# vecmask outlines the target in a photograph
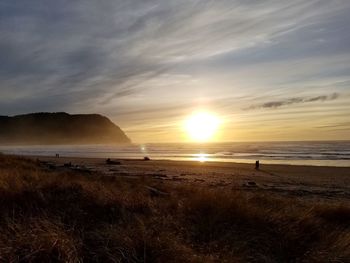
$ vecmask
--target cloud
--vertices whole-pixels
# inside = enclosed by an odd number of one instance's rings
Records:
[[[334,100],[338,98],[339,94],[335,93],[332,94],[327,96],[327,95],[320,96],[314,97],[307,99],[304,100],[304,102],[308,102],[321,101]]]
[[[322,0],[296,1],[292,4],[288,1],[231,1],[226,0],[214,1],[207,0],[199,1],[190,0],[170,1],[149,0],[145,1],[128,0],[124,1],[107,0],[102,2],[95,0],[61,1],[50,1],[34,0],[27,4],[17,0],[1,1],[0,46],[0,82],[2,90],[13,92],[16,96],[23,95],[18,101],[32,100],[31,94],[22,90],[30,90],[34,93],[39,92],[50,97],[59,89],[62,101],[73,92],[77,96],[69,99],[69,103],[81,102],[83,96],[78,96],[81,91],[91,93],[92,98],[115,97],[124,97],[138,92],[149,78],[156,78],[166,71],[171,73],[175,67],[178,71],[184,64],[193,63],[198,67],[206,66],[205,60],[221,55],[234,54],[234,61],[243,62],[241,56],[249,63],[254,62],[254,56],[249,55],[250,49],[273,47],[274,53],[269,50],[258,54],[258,59],[272,60],[279,54],[286,56],[296,54],[302,46],[310,46],[305,43],[299,44],[301,38],[310,35],[310,31],[314,32],[313,38],[321,38],[329,42],[329,33],[342,24],[347,15],[342,15],[350,5],[341,0],[336,6]],[[288,52],[277,44],[287,42],[295,44]],[[344,49],[348,46],[345,41],[340,41]],[[14,95],[6,97],[16,103]],[[331,39],[339,39],[341,35],[338,29],[337,36]],[[307,50],[316,50],[314,44]],[[228,66],[226,62],[221,62],[221,66]],[[324,31],[318,31],[321,25]],[[248,49],[248,54],[243,53]]]
[[[314,127],[317,128],[322,129],[326,129],[333,128],[331,129],[340,128],[349,128],[350,126],[350,122],[342,122],[340,123],[335,123],[324,125]]]
[[[308,94],[326,94],[332,92],[344,95],[349,91],[350,49],[350,35],[348,31],[350,2],[346,0],[337,0],[336,4],[327,0],[264,1],[246,0],[180,0],[176,1],[164,0],[95,0],[55,1],[35,0],[29,1],[5,0],[0,2],[0,113],[8,115],[37,111],[98,112],[122,118],[125,127],[132,126],[134,122],[154,123],[160,120],[160,114],[173,120],[175,115],[184,111],[172,109],[184,105],[191,110],[200,97],[212,101],[211,108],[226,111],[226,115],[232,115],[254,102],[260,101],[260,94],[268,94],[270,102],[252,107],[275,108],[296,104],[310,105],[314,102],[333,100],[330,95],[314,97],[295,97],[295,92],[307,90]],[[332,106],[338,115],[349,110],[345,104]],[[223,102],[216,98],[229,98]],[[151,114],[148,109],[156,109]],[[291,99],[278,100],[282,97]]]
[[[304,97],[306,98],[300,97],[296,97],[282,100],[266,102],[261,104],[251,105],[250,107],[243,109],[245,110],[266,109],[273,109],[285,106],[289,106],[295,104],[307,103],[314,102],[318,102],[331,101],[336,99],[340,96],[339,95],[338,93],[332,93],[334,94],[311,97]]]

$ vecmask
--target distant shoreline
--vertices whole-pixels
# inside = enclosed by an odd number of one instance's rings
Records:
[[[27,158],[33,159],[45,159],[49,158],[72,160],[95,160],[104,161],[108,158],[115,160],[126,161],[142,161],[142,158],[132,157],[109,157],[79,156],[69,156],[60,154],[60,157],[58,158],[52,155],[36,155],[20,154],[2,153],[0,150],[0,154],[2,154]],[[154,162],[165,162],[188,163],[211,164],[238,164],[252,166],[255,164],[255,160],[251,159],[233,160],[214,160],[212,159],[203,161],[191,159],[179,159],[156,158],[148,157]],[[338,165],[340,166],[332,165],[312,164],[308,164],[302,163],[311,160],[289,160],[284,162],[284,160],[259,160],[262,165],[275,166],[287,166],[308,167],[331,168],[349,168],[349,174],[350,172],[350,164],[346,165]],[[342,160],[347,163],[350,161]],[[316,162],[320,160],[312,160]],[[296,162],[294,163],[287,163],[289,162]]]
[[[250,162],[233,162],[229,161],[225,162],[219,161],[206,161],[202,162],[197,160],[181,160],[159,159],[152,159],[152,157],[150,161],[145,161],[141,158],[110,158],[111,160],[122,161],[128,163],[139,162],[143,163],[148,162],[156,164],[166,164],[171,163],[178,164],[182,164],[185,166],[191,165],[212,166],[221,166],[225,167],[238,165],[243,167],[249,168],[249,167],[253,168],[255,164],[255,160],[250,160]],[[99,157],[70,156],[62,156],[61,154],[59,158],[54,157],[56,156],[39,155],[12,155],[31,159],[38,159],[62,161],[78,161],[99,163],[103,163],[109,158]],[[311,165],[295,164],[271,163],[265,162],[264,160],[260,162],[263,167],[284,167],[282,168],[290,167],[309,168],[314,169],[312,168],[320,169],[324,168],[328,169],[348,169],[350,176],[350,166],[333,166]]]
[[[269,164],[307,166],[342,167],[350,167],[350,142],[341,142],[312,142],[308,143],[304,142],[252,143],[216,143],[206,144],[184,143],[134,144],[93,144],[83,145],[79,144],[69,145],[0,145],[0,152],[7,154],[35,156],[54,156],[58,154],[62,156],[88,158],[96,158],[135,159],[141,159],[146,156],[154,160],[193,161],[228,163],[246,163],[251,164],[258,160],[262,163]]]

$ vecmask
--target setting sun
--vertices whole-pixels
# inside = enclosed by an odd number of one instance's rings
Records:
[[[191,140],[201,142],[209,141],[213,139],[218,128],[220,123],[219,118],[215,116],[216,115],[206,112],[198,112],[189,117],[186,121],[185,126],[187,133]]]

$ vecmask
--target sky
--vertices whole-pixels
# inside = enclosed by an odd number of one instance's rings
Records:
[[[107,116],[124,130],[134,142],[176,142],[187,141],[182,122],[194,112],[203,111],[211,112],[220,118],[221,123],[215,141],[329,140],[350,140],[350,0],[196,0],[57,0],[53,1],[43,0],[20,1],[16,0],[0,0],[0,115],[11,115],[39,112],[99,113]]]

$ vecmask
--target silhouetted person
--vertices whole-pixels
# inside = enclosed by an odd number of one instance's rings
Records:
[[[260,164],[258,159],[255,163],[255,169],[258,170],[259,170]]]

